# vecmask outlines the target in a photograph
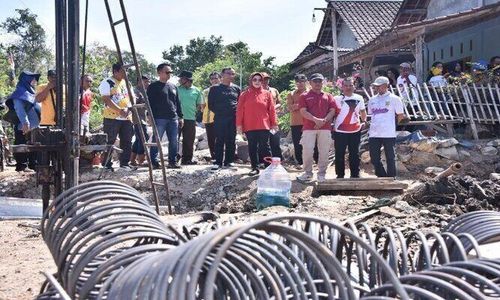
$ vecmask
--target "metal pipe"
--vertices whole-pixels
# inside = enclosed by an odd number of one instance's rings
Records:
[[[80,79],[79,70],[80,60],[79,37],[80,15],[79,4],[79,0],[73,0],[68,2],[68,47],[67,64],[68,70],[67,85],[68,91],[66,99],[66,146],[68,157],[66,161],[66,171],[65,184],[66,190],[79,184],[79,167],[80,145],[79,135],[80,131],[79,125],[80,121],[80,106],[79,95]]]
[[[454,163],[449,167],[445,170],[439,173],[439,174],[433,179],[437,181],[443,178],[446,178],[450,176],[451,175],[457,174],[462,168],[462,164],[457,162],[458,163]]]

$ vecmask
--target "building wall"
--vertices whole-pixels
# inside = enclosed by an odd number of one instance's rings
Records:
[[[500,0],[431,0],[428,6],[427,13],[427,19],[443,16],[451,14],[456,13],[478,7],[495,3]]]
[[[493,56],[500,55],[500,39],[495,37],[500,37],[500,17],[472,26],[463,30],[446,35],[431,41],[427,41],[426,46],[424,46],[424,72],[428,71],[433,62],[438,61],[445,63],[470,58],[471,61],[477,61],[481,59],[488,61]]]
[[[352,31],[347,25],[345,22],[342,22],[340,28],[340,29],[337,35],[337,41],[338,47],[355,49],[359,47],[361,45],[360,44],[356,39]]]

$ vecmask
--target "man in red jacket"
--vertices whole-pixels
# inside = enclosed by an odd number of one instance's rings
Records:
[[[318,182],[324,182],[328,163],[328,155],[332,140],[331,135],[332,128],[331,123],[337,110],[334,98],[331,94],[322,91],[323,83],[325,79],[322,74],[316,73],[310,76],[311,91],[300,95],[299,104],[300,111],[303,117],[303,132],[301,140],[301,144],[303,147],[303,159],[304,173],[297,179],[301,181],[310,181],[313,177],[312,167],[313,161],[313,156],[315,143],[317,143],[319,155],[318,160],[318,171],[317,178]]]

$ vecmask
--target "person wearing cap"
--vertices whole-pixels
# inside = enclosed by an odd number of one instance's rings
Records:
[[[143,164],[145,160],[145,148],[142,142],[140,134],[141,129],[144,134],[146,141],[150,138],[147,132],[147,124],[146,107],[142,108],[137,108],[137,117],[132,113],[132,118],[134,126],[135,139],[132,145],[132,149],[130,161],[132,166],[139,166]],[[142,75],[140,79],[138,77],[137,84],[133,90],[136,104],[145,104],[145,95],[148,88],[151,82],[149,77]]]
[[[304,94],[300,95],[299,104],[300,111],[303,117],[303,129],[301,143],[303,150],[303,163],[304,173],[297,178],[301,181],[309,181],[313,178],[313,173],[312,169],[314,149],[316,142],[318,147],[318,171],[317,178],[318,182],[324,182],[328,164],[328,156],[332,140],[331,135],[332,128],[331,123],[338,109],[335,103],[334,97],[330,94],[322,91],[323,85],[325,79],[322,74],[316,73],[311,76],[310,80],[311,90]]]
[[[359,149],[361,138],[361,121],[365,122],[367,116],[363,96],[354,93],[354,80],[351,76],[343,80],[341,86],[342,94],[334,97],[336,105],[339,109],[334,125],[335,164],[337,178],[344,178],[345,174],[345,153],[347,148],[349,152],[349,166],[351,178],[359,178],[359,166],[360,164]]]
[[[56,125],[56,106],[57,108],[56,99],[56,89],[57,79],[55,70],[48,70],[47,75],[48,84],[41,84],[37,86],[36,101],[40,103],[41,107],[41,116],[40,125],[48,126],[52,126]]]
[[[287,95],[287,107],[290,113],[290,125],[292,137],[294,148],[294,154],[298,165],[303,165],[302,154],[302,146],[300,142],[302,136],[303,118],[300,112],[299,101],[302,94],[308,91],[307,83],[307,79],[306,75],[302,74],[296,74],[294,77],[296,89]]]
[[[369,150],[371,161],[375,169],[375,175],[378,177],[396,177],[395,147],[396,135],[396,120],[399,124],[406,119],[404,114],[403,105],[401,98],[391,93],[388,89],[390,82],[388,78],[383,76],[377,78],[372,84],[377,94],[371,98],[368,103],[368,114],[371,115],[371,120],[368,134],[369,136]],[[387,169],[385,169],[381,161],[381,148],[384,147],[385,157],[386,157]]]
[[[179,98],[178,87],[168,81],[173,73],[171,65],[167,63],[161,63],[156,68],[159,79],[148,86],[147,91],[147,95],[150,105],[153,119],[155,123],[160,141],[166,133],[168,142],[168,164],[167,168],[174,169],[179,169],[180,167],[177,163],[176,158],[178,150],[178,133],[183,126],[183,114]],[[159,151],[158,147],[154,146],[150,148],[150,157],[152,161],[152,165],[156,169],[160,168],[159,159],[158,155]],[[156,142],[154,135],[153,142]]]
[[[208,109],[208,105],[203,104],[203,110],[202,123],[204,124],[206,132],[209,149],[212,160],[215,159],[215,141],[216,135],[215,137],[214,117],[214,113]],[[209,77],[210,82],[211,86],[207,88],[203,92],[204,100],[207,100],[210,88],[219,84],[220,84],[221,76],[218,72],[212,72]]]
[[[248,175],[253,176],[259,174],[258,164],[260,160],[270,156],[271,152],[269,144],[270,129],[278,130],[276,114],[271,92],[264,90],[262,85],[263,77],[261,73],[256,72],[251,74],[249,80],[250,81],[248,89],[239,96],[237,108],[236,125],[238,134],[245,133],[248,141],[249,153],[252,169]]]
[[[418,100],[418,91],[416,87],[417,85],[417,77],[411,73],[411,65],[406,62],[400,64],[400,74],[397,79],[397,84],[400,96],[403,98],[403,101],[409,103],[406,105],[412,106],[416,112],[418,110],[417,102]]]
[[[197,87],[193,86],[192,72],[188,71],[181,71],[179,78],[179,84],[178,89],[181,106],[184,117],[184,125],[181,131],[183,140],[182,147],[182,155],[181,164],[186,165],[193,165],[198,163],[193,160],[193,153],[194,143],[196,136],[196,115],[197,111],[202,111],[204,102],[201,91]]]
[[[223,166],[234,169],[234,161],[236,146],[235,142],[236,136],[236,112],[238,100],[241,92],[240,88],[236,85],[232,83],[236,74],[233,68],[227,67],[221,70],[222,79],[220,84],[211,88],[208,95],[208,109],[214,112],[214,123],[216,135],[215,152],[215,163],[211,170],[215,171],[220,170]]]
[[[18,119],[16,124],[14,124],[14,145],[26,144],[28,139],[27,136],[31,130],[39,126],[39,119],[40,107],[35,98],[35,88],[40,76],[40,74],[23,71],[19,76],[18,82],[14,91],[8,98],[5,103],[9,110],[14,111]],[[28,171],[28,168],[34,171],[36,164],[36,153],[14,153],[14,157],[16,161],[16,172]]]
[[[126,73],[122,63],[116,63],[112,65],[112,76],[103,80],[100,84],[98,89],[105,105],[103,112],[103,130],[107,135],[107,141],[108,145],[113,145],[119,136],[120,143],[119,147],[123,151],[120,155],[120,167],[126,170],[131,170],[129,163],[131,155],[132,138],[134,133],[133,126],[131,119],[131,104],[125,80]],[[105,168],[112,169],[112,164],[111,160],[107,161],[107,155],[103,154],[103,162]]]
[[[279,92],[276,88],[270,87],[269,83],[272,77],[266,72],[261,72],[263,78],[263,82],[262,86],[264,90],[271,92],[275,106],[276,112],[281,106]],[[280,134],[279,127],[276,131],[274,130],[271,131],[269,142],[270,143],[271,151],[273,157],[279,157],[282,161],[282,152],[280,146]]]

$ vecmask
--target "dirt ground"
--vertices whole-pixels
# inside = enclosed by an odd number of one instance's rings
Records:
[[[389,226],[409,231],[418,229],[422,230],[438,230],[450,220],[463,212],[480,209],[499,209],[500,197],[500,181],[488,181],[489,174],[495,172],[499,162],[499,157],[484,158],[478,153],[471,151],[471,157],[462,161],[464,167],[462,173],[443,183],[446,192],[445,196],[454,195],[454,200],[439,202],[432,198],[422,196],[422,191],[435,191],[433,183],[423,170],[429,166],[447,167],[454,161],[432,157],[414,157],[414,161],[406,163],[400,170],[400,180],[408,184],[408,189],[404,193],[384,192],[354,192],[332,195],[320,195],[315,192],[313,185],[306,185],[293,180],[290,207],[272,207],[256,212],[253,200],[258,177],[249,177],[245,174],[251,169],[246,165],[238,165],[238,170],[225,170],[215,173],[210,171],[208,162],[199,165],[184,167],[180,170],[167,170],[174,215],[161,217],[167,222],[174,223],[188,222],[189,216],[201,211],[215,211],[223,219],[234,217],[241,221],[259,218],[276,214],[309,214],[335,220],[341,221],[351,218],[389,201],[391,204],[364,221],[375,228]],[[0,222],[0,299],[31,299],[38,294],[44,278],[40,271],[55,272],[55,265],[38,229],[40,220],[5,220]],[[10,168],[0,174],[0,196],[28,198],[40,198],[40,188],[36,186],[35,173],[17,173]],[[118,170],[104,173],[104,180],[117,180],[133,186],[147,198],[151,200],[147,168],[141,168],[135,171]],[[81,182],[96,180],[100,170],[84,171],[81,176]],[[362,164],[362,177],[371,177],[373,173],[370,164],[366,162]],[[291,166],[285,165],[293,179],[301,173]],[[334,168],[330,167],[327,177],[334,178]],[[202,161],[206,153],[198,153],[198,160]],[[154,175],[160,180],[161,172],[157,170]]]

